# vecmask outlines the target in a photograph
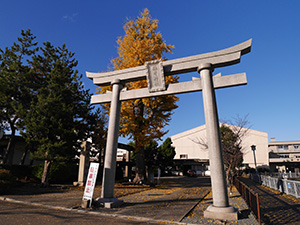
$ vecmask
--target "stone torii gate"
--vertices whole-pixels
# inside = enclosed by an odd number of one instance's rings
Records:
[[[215,89],[248,84],[245,73],[223,76],[219,74],[212,76],[214,68],[223,67],[239,63],[241,56],[250,52],[251,48],[252,38],[250,40],[229,48],[218,51],[177,59],[166,61],[157,60],[148,62],[143,66],[109,72],[97,73],[86,72],[87,77],[93,79],[94,84],[101,86],[112,85],[112,91],[99,95],[93,95],[91,99],[92,104],[111,102],[110,114],[103,177],[101,198],[100,201],[105,202],[105,207],[113,207],[114,204],[118,204],[120,200],[113,198],[115,180],[116,160],[120,115],[121,101],[174,94],[178,94],[199,91],[203,91],[203,98],[209,153],[209,159],[211,171],[211,180],[212,186],[213,204],[207,208],[204,214],[205,217],[221,219],[237,219],[237,212],[233,207],[229,206],[227,189],[223,159],[219,127],[219,122],[215,94]],[[166,85],[164,76],[184,73],[196,71],[200,73],[200,78],[193,79],[192,81],[170,84]],[[124,83],[143,79],[147,79],[148,84],[148,88],[144,88],[132,90],[122,90]]]

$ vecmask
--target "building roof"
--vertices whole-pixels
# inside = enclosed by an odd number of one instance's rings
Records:
[[[198,132],[206,129],[206,125],[202,125],[202,126],[197,127],[183,132],[175,135],[171,136],[171,139],[174,140],[182,138]]]
[[[206,125],[203,125],[199,126],[195,128],[188,130],[178,134],[171,136],[171,139],[174,140],[182,138],[188,136],[192,134],[197,133],[206,129]],[[250,129],[248,128],[251,133],[255,133],[256,135],[260,135],[264,136],[268,135],[268,133],[256,130]],[[228,124],[223,123],[219,123],[221,124],[219,125],[224,124],[228,126],[233,126]],[[247,129],[246,127],[245,129]]]
[[[291,144],[289,145],[295,144],[300,145],[300,141],[271,141],[270,143],[269,141],[269,146],[276,145],[288,145]]]

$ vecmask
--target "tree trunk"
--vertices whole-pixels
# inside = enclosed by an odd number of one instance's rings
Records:
[[[51,163],[51,161],[47,160],[45,160],[44,167],[43,175],[41,183],[42,188],[43,187],[47,187],[49,186],[49,182],[48,177],[49,179],[49,174]]]
[[[11,165],[13,161],[14,150],[15,146],[15,135],[16,129],[15,124],[18,118],[18,114],[15,114],[13,119],[12,120],[8,117],[10,119],[8,119],[10,126],[11,132],[11,136],[10,136],[8,145],[3,157],[3,163],[6,164],[7,162]]]
[[[154,170],[152,165],[148,166],[147,167],[148,179],[150,187],[154,187],[155,186],[154,177]]]
[[[13,126],[11,129],[12,133],[11,133],[7,147],[3,157],[3,163],[6,164],[12,165],[13,161],[13,157],[15,145],[15,129]]]
[[[138,138],[139,135],[138,135],[134,137],[135,141],[136,161],[136,175],[133,182],[136,183],[144,183],[145,181],[146,176],[145,165],[145,158],[143,141]],[[136,105],[137,111],[136,118],[137,116],[139,122],[139,126],[140,132],[136,132],[139,134],[141,131],[142,133],[143,125],[144,105],[142,101],[143,100],[139,100]]]
[[[24,153],[22,155],[19,165],[24,165],[27,154],[29,150],[29,148],[28,144],[26,144]]]
[[[144,152],[144,148],[142,147],[137,147],[136,150],[136,175],[133,181],[135,183],[145,182],[145,167]]]
[[[227,184],[229,188],[229,193],[232,194],[233,182],[233,174],[231,168],[230,170],[230,166],[226,171],[226,176]]]

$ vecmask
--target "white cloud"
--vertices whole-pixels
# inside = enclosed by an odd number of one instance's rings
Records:
[[[71,15],[67,15],[63,16],[63,19],[68,21],[71,22],[76,22],[76,19],[78,15],[78,13],[74,13]]]

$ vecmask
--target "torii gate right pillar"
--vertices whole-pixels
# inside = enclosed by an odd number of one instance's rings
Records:
[[[223,158],[218,115],[215,94],[213,81],[212,76],[213,69],[212,64],[206,63],[199,66],[198,71],[201,76],[203,100],[205,114],[206,128],[206,132],[209,150],[209,159],[211,175],[212,190],[213,200],[213,205],[211,205],[206,209],[204,213],[204,217],[211,218],[219,219],[238,220],[238,214],[236,209],[229,205],[228,197]]]

